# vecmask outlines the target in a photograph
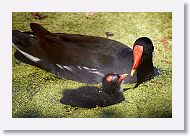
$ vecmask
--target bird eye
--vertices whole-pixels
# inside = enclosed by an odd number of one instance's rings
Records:
[[[118,81],[119,77],[119,74],[113,74],[112,78],[112,82],[114,82]]]

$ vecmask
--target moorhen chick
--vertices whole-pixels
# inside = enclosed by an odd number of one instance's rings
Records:
[[[64,91],[62,99],[59,101],[63,104],[70,105],[75,107],[90,108],[94,108],[98,106],[101,107],[109,106],[114,104],[122,102],[125,99],[123,95],[123,91],[121,87],[120,87],[123,82],[124,78],[125,80],[127,76],[127,74],[121,74],[123,75],[115,74],[107,74],[102,80],[102,86],[98,88],[99,87],[89,86],[84,86],[77,89],[67,90]]]

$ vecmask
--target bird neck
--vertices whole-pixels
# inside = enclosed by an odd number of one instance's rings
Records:
[[[144,57],[142,62],[138,68],[137,71],[137,83],[139,84],[145,81],[150,79],[151,78],[152,78],[154,71],[152,59],[152,56],[148,56],[150,57]]]

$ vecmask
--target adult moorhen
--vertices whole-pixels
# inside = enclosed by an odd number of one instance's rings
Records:
[[[126,79],[127,75],[128,74],[120,74],[122,75],[116,74],[107,74],[102,80],[102,87],[98,88],[99,87],[89,86],[84,86],[77,89],[68,90],[64,90],[63,96],[60,101],[63,104],[69,105],[77,107],[90,108],[94,108],[98,106],[101,107],[109,106],[114,104],[122,102],[125,99],[123,95],[123,91],[121,87],[120,87],[124,79]]]
[[[80,82],[89,83],[101,83],[102,78],[109,73],[131,73],[131,77],[130,75],[123,83],[128,83],[137,82],[137,85],[151,78],[154,73],[154,69],[152,59],[152,55],[154,48],[151,40],[146,37],[142,37],[136,40],[134,44],[132,49],[121,43],[114,40],[109,39],[100,37],[80,35],[78,34],[56,33],[52,33],[50,32],[40,25],[35,23],[31,23],[30,25],[32,32],[23,32],[16,30],[12,30],[12,38],[13,46],[22,54],[27,58],[33,62],[39,67],[46,70],[51,72],[59,76],[64,78],[69,79]]]

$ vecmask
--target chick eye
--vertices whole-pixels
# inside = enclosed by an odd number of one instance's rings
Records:
[[[114,82],[118,81],[119,77],[119,74],[113,74],[112,78],[112,82]]]

